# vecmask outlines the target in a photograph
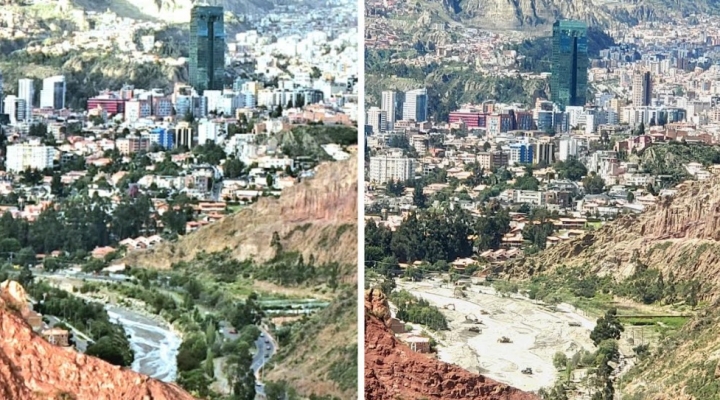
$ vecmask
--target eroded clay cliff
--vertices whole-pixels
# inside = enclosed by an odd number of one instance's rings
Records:
[[[24,305],[24,290],[15,282],[5,282],[0,290],[0,399],[17,400],[49,400],[72,399],[113,400],[193,400],[192,396],[175,385],[162,382],[129,370],[114,366],[99,359],[87,356],[70,349],[65,349],[52,345],[35,333],[20,315],[21,309]]]
[[[279,199],[263,198],[248,208],[185,236],[176,243],[165,243],[150,250],[132,253],[126,260],[129,264],[152,268],[168,268],[174,262],[191,259],[201,250],[208,252],[221,251],[227,248],[232,249],[233,255],[240,259],[252,258],[258,261],[270,260],[276,253],[271,244],[274,231],[278,233],[284,250],[302,252],[306,260],[312,255],[318,263],[332,261],[355,265],[357,261],[357,190],[358,186],[357,157],[353,156],[347,161],[326,163],[319,166],[315,177],[285,190]]]
[[[423,354],[417,353],[396,339],[393,333],[386,325],[389,314],[388,304],[384,294],[376,289],[366,292],[365,298],[365,398],[369,400],[418,400],[422,399],[437,400],[465,399],[470,400],[533,400],[538,399],[535,395],[527,393],[476,374],[471,373],[457,366],[442,362]]]
[[[678,280],[696,279],[702,283],[706,296],[712,297],[720,286],[720,276],[718,268],[720,264],[720,177],[715,177],[710,180],[701,182],[687,182],[678,187],[675,195],[658,198],[657,203],[639,215],[626,215],[607,224],[598,230],[548,249],[536,256],[530,257],[509,266],[506,272],[512,276],[524,277],[561,266],[588,266],[597,273],[614,275],[619,279],[632,275],[639,264],[659,269],[667,275],[672,271]]]

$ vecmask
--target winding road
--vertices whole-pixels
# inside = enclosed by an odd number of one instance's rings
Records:
[[[255,342],[257,351],[253,358],[251,366],[256,376],[256,398],[265,399],[265,386],[262,382],[260,372],[263,367],[268,363],[270,359],[277,351],[277,345],[274,338],[268,332],[265,327],[259,326],[261,333]],[[228,340],[236,340],[239,336],[237,332],[227,322],[223,321],[220,324],[220,330],[224,338]]]

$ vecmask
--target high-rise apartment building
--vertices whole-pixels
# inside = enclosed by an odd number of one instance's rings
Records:
[[[18,98],[25,101],[25,112],[23,118],[24,122],[30,122],[32,119],[33,104],[35,91],[34,90],[34,81],[31,79],[18,79]]]
[[[9,119],[10,125],[17,125],[19,122],[24,121],[24,117],[26,112],[26,108],[25,101],[13,95],[9,95],[5,97],[3,102],[4,106],[3,113],[8,115]]]
[[[41,91],[41,101],[40,108],[51,108],[56,110],[65,109],[66,85],[65,77],[60,75],[47,78],[43,80],[43,87]]]
[[[387,122],[387,129],[392,130],[396,121],[402,119],[401,110],[402,112],[403,103],[402,99],[405,97],[400,95],[402,94],[395,91],[383,91],[381,101],[381,109],[386,112]]]
[[[173,141],[174,145],[179,147],[183,146],[188,149],[190,149],[194,146],[193,129],[191,125],[185,121],[178,123],[174,130],[174,134]]]
[[[191,11],[190,34],[190,50],[189,73],[190,85],[202,94],[206,90],[222,90],[224,86],[225,66],[225,46],[224,12],[222,7],[208,6],[194,6]]]
[[[403,120],[412,120],[418,122],[423,122],[427,120],[427,112],[428,102],[427,89],[423,88],[424,89],[417,89],[409,91],[405,93],[405,100],[403,106]]]
[[[642,72],[638,71],[633,75],[632,92],[632,98],[633,106],[637,107],[640,106],[651,106],[652,90],[652,77],[649,71]]]
[[[55,154],[54,147],[35,144],[25,143],[7,146],[7,150],[6,167],[9,172],[21,172],[29,168],[30,169],[42,170],[53,167],[53,162]]]
[[[532,164],[534,158],[533,153],[534,148],[532,144],[526,143],[516,143],[510,145],[509,163],[510,165],[519,164]]]
[[[411,158],[405,157],[400,154],[386,154],[377,156],[370,157],[370,170],[369,177],[371,182],[378,183],[385,183],[391,180],[404,182],[414,178],[415,164],[415,160]]]
[[[552,61],[550,89],[551,89],[551,100],[563,109],[567,106],[583,106],[586,102],[589,63],[588,52],[587,26],[583,21],[559,20],[553,24],[553,38]]]
[[[367,113],[367,124],[371,126],[373,134],[377,134],[385,131],[387,126],[388,122],[387,112],[377,107],[371,107]]]

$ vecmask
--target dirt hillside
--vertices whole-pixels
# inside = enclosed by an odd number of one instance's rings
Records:
[[[667,277],[672,272],[678,281],[697,280],[701,285],[699,298],[707,303],[679,332],[664,339],[651,349],[651,355],[632,370],[623,385],[623,392],[642,398],[662,400],[715,399],[720,391],[720,176],[701,182],[686,182],[680,185],[673,195],[659,198],[656,204],[640,215],[627,215],[579,238],[556,246],[509,266],[505,272],[509,275],[521,278],[551,270],[561,265],[589,267],[599,274],[609,274],[619,281],[633,274],[639,264],[659,270]]]
[[[115,366],[96,358],[87,356],[70,349],[65,349],[52,345],[35,333],[20,315],[24,302],[24,290],[15,282],[5,282],[0,289],[0,399],[29,400],[91,399],[98,400],[190,400],[194,398],[174,384],[168,384],[120,367]]]
[[[207,226],[185,236],[176,243],[165,243],[150,250],[131,253],[125,260],[128,264],[151,268],[167,269],[173,263],[183,260],[190,260],[201,250],[208,252],[220,251],[229,247],[238,259],[252,258],[258,261],[264,261],[273,257],[274,251],[270,245],[274,231],[278,232],[284,250],[301,252],[306,260],[312,254],[319,263],[331,261],[355,265],[357,261],[357,190],[358,186],[357,157],[353,156],[348,161],[324,163],[318,166],[316,176],[284,191],[279,199],[263,198],[251,206],[216,223]]]
[[[424,354],[414,352],[407,346],[397,340],[385,322],[389,317],[389,308],[384,294],[376,289],[370,289],[365,296],[365,398],[371,400],[393,400],[397,399],[418,400],[422,399],[435,400],[465,399],[470,400],[536,400],[538,397],[484,377],[464,370],[457,366],[439,361]]]
[[[611,274],[620,280],[632,275],[638,262],[661,271],[667,276],[672,271],[678,281],[695,279],[702,283],[705,300],[714,299],[719,292],[720,278],[718,267],[720,260],[720,177],[708,181],[683,183],[672,196],[660,197],[655,205],[638,215],[634,214],[625,215],[595,231],[570,241],[563,243],[509,266],[506,272],[511,276],[524,277],[552,269],[558,266],[589,266],[600,274]]]

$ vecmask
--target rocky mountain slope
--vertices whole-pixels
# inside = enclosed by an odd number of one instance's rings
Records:
[[[677,280],[696,280],[700,282],[705,299],[715,299],[720,293],[720,277],[717,266],[720,261],[720,177],[714,177],[710,180],[702,182],[687,181],[679,186],[675,195],[658,198],[658,203],[639,215],[631,214],[625,215],[595,231],[587,233],[583,236],[548,249],[536,256],[529,257],[510,266],[506,272],[511,276],[523,277],[550,270],[560,265],[573,266],[590,266],[597,274],[611,274],[619,279],[631,276],[639,263],[661,270],[666,276],[672,271]]]
[[[309,318],[301,327],[294,332],[290,345],[280,349],[273,369],[265,372],[266,380],[292,382],[293,387],[307,397],[313,394],[330,395],[342,399],[358,399],[357,381],[358,350],[357,339],[357,306],[358,296],[356,287],[352,286],[340,293],[330,306]]]
[[[435,400],[465,399],[472,400],[534,400],[536,396],[464,370],[457,366],[438,361],[426,355],[414,352],[407,346],[398,341],[385,323],[389,318],[389,310],[387,300],[384,294],[376,289],[372,289],[365,293],[365,398],[375,400],[392,400],[400,398],[410,400],[430,399]]]
[[[170,23],[185,23],[190,21],[190,11],[195,3],[200,3],[193,0],[71,0],[72,4],[88,11],[102,11],[110,10],[120,15],[138,19],[159,20]],[[226,12],[236,15],[264,15],[276,5],[282,3],[282,0],[269,1],[263,0],[218,0],[206,2],[212,5],[223,6]]]
[[[318,263],[334,261],[342,264],[355,265],[357,261],[357,157],[353,156],[348,161],[323,163],[319,166],[315,177],[285,190],[280,198],[262,198],[251,206],[182,238],[176,243],[167,243],[147,251],[131,253],[126,260],[129,264],[150,268],[169,268],[171,264],[183,260],[190,260],[200,251],[213,252],[231,248],[234,256],[240,259],[252,258],[260,262],[272,259],[275,250],[270,246],[274,232],[278,233],[285,251],[300,251],[307,261],[312,254]]]
[[[632,398],[655,399],[720,399],[720,290],[720,176],[701,182],[686,182],[680,185],[674,195],[660,198],[657,204],[639,215],[627,215],[579,238],[556,246],[507,267],[505,274],[516,277],[525,277],[551,271],[561,265],[588,268],[599,275],[609,275],[619,282],[631,276],[641,267],[660,270],[666,278],[672,273],[677,281],[695,281],[700,283],[700,299],[706,302],[701,309],[678,333],[668,336],[651,349],[651,355],[644,360],[625,377],[622,387],[624,393],[638,395]]]
[[[15,282],[5,282],[0,289],[0,398],[16,400],[92,399],[101,400],[190,400],[194,398],[174,384],[168,384],[110,364],[99,359],[52,345],[35,333],[19,314],[25,303],[25,294],[21,286]]]
[[[604,0],[441,0],[449,17],[479,27],[490,29],[520,29],[529,30],[541,28],[546,29],[556,20],[560,18],[575,19],[587,21],[589,25],[609,29],[620,29],[625,26],[634,25],[641,21],[670,21],[678,16],[699,12],[718,12],[718,4],[716,0],[686,1],[657,0],[606,1]],[[426,9],[431,6],[425,6],[420,9]]]

